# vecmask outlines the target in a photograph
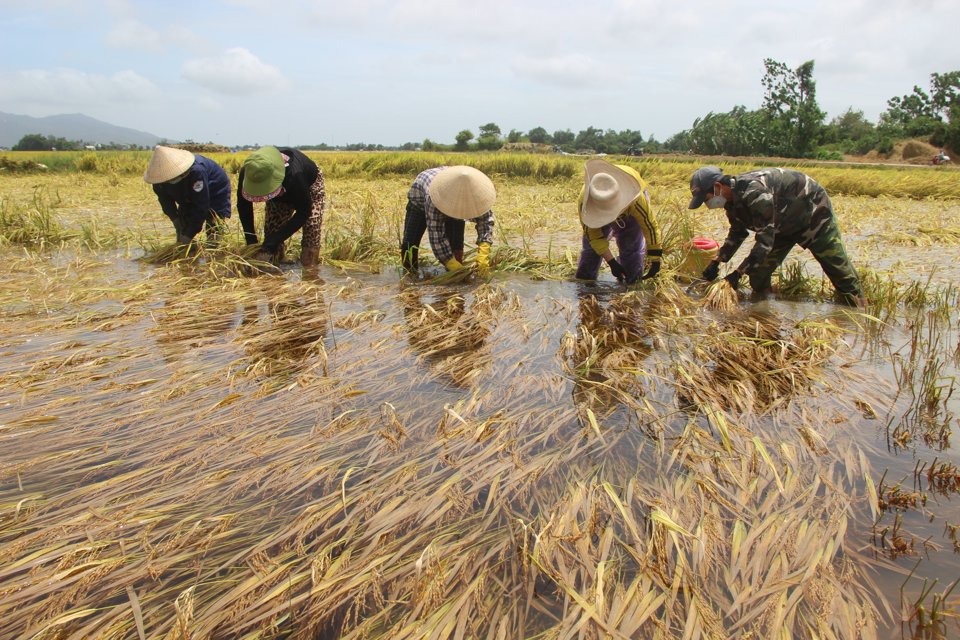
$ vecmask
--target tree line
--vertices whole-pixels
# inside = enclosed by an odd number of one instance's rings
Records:
[[[843,154],[863,155],[872,150],[888,154],[896,141],[905,138],[924,138],[934,145],[960,152],[960,71],[931,74],[929,91],[916,85],[910,94],[889,98],[886,109],[875,124],[868,120],[862,111],[852,108],[828,121],[817,101],[813,59],[795,68],[769,58],[764,60],[765,73],[761,81],[764,93],[761,108],[751,110],[741,104],[724,113],[711,112],[695,120],[691,128],[681,131],[661,143],[652,136],[644,138],[640,131],[601,129],[591,126],[575,134],[568,129],[551,133],[539,126],[524,133],[513,129],[504,137],[499,126],[493,122],[479,126],[477,135],[467,128],[459,132],[453,144],[442,144],[426,139],[420,147],[426,150],[483,151],[501,149],[505,144],[525,142],[551,146],[558,151],[635,155],[640,153],[681,152],[706,155],[763,156],[832,159],[841,159]]]
[[[24,135],[12,148],[13,151],[36,151],[81,150],[92,147],[101,150],[134,150],[150,148],[132,144],[127,144],[110,142],[106,144],[99,143],[95,144],[79,140],[70,140],[64,137],[34,133]]]

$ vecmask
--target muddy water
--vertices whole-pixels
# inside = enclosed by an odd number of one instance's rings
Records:
[[[397,273],[349,274],[325,268],[305,274],[290,268],[282,278],[239,279],[214,285],[187,280],[183,274],[114,257],[80,265],[62,256],[54,262],[61,275],[51,282],[26,265],[4,275],[0,329],[0,436],[4,453],[0,477],[0,502],[8,511],[25,496],[55,497],[58,487],[82,492],[83,484],[142,464],[153,455],[197,447],[216,438],[203,423],[236,408],[231,417],[268,436],[273,431],[312,433],[347,415],[382,415],[387,404],[408,426],[401,450],[412,456],[433,439],[446,409],[480,397],[488,414],[512,410],[522,425],[525,413],[563,415],[583,403],[584,390],[570,369],[564,341],[595,321],[594,309],[608,310],[624,293],[615,283],[542,282],[522,277],[497,277],[492,292],[472,284],[440,286],[401,280]],[[834,305],[773,299],[752,304],[743,301],[737,315],[789,329],[801,320],[832,320],[847,329],[835,346],[839,350],[807,393],[790,398],[787,404],[818,416],[816,427],[833,444],[852,442],[869,457],[874,483],[897,484],[927,496],[924,506],[885,513],[875,527],[863,503],[852,508],[848,544],[880,562],[876,578],[896,611],[902,584],[907,594],[918,593],[925,578],[944,584],[960,575],[960,559],[946,525],[960,523],[956,490],[936,493],[913,470],[936,460],[960,466],[960,456],[953,447],[959,416],[957,310],[936,322],[918,311],[906,311],[887,327],[874,326]],[[606,468],[654,470],[670,448],[659,452],[635,413],[613,395],[592,402],[604,430],[621,437],[616,449],[588,448],[571,481]],[[689,349],[685,336],[637,333],[645,369],[654,377],[636,388],[664,411],[661,437],[669,443],[687,421],[680,410],[670,364]],[[651,293],[641,293],[629,307],[630,320],[640,325],[663,311]],[[874,533],[893,526],[900,514],[899,533],[914,546],[908,554],[892,554]],[[775,414],[739,416],[772,438],[794,427]],[[195,426],[177,431],[178,443],[157,439],[179,412],[192,416]],[[921,402],[924,366],[941,393],[936,403]],[[53,455],[99,447],[103,450],[48,464]],[[572,442],[582,437],[582,425],[574,420],[560,433]],[[706,323],[724,320],[718,313],[703,309]],[[359,456],[359,452],[331,450],[328,455]],[[344,477],[343,490],[363,486]],[[913,436],[896,438],[898,430],[913,430]],[[14,539],[5,531],[0,548]],[[534,503],[526,515],[539,516]]]

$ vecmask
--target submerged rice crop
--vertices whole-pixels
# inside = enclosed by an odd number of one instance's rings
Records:
[[[0,308],[0,636],[33,638],[231,638],[306,637],[383,638],[888,637],[900,627],[922,638],[956,634],[956,468],[950,437],[957,424],[957,290],[939,277],[912,278],[859,236],[877,219],[859,199],[836,198],[867,276],[869,305],[861,310],[822,303],[828,292],[816,278],[786,271],[779,280],[793,287],[763,303],[733,301],[734,291],[684,290],[669,277],[680,256],[670,255],[662,278],[633,287],[571,281],[580,228],[567,209],[579,186],[574,175],[537,185],[499,173],[498,230],[490,280],[441,281],[400,275],[397,233],[407,176],[330,180],[322,266],[261,274],[235,236],[225,246],[141,257],[167,248],[170,233],[136,174],[122,180],[117,200],[96,203],[82,196],[108,176],[57,174],[45,192],[52,221],[71,232],[98,219],[98,243],[51,236],[42,244],[3,236]],[[659,201],[672,248],[716,223],[684,211],[685,185],[663,184]],[[5,198],[21,212],[25,187],[15,180]],[[877,201],[885,212],[919,204]],[[709,304],[711,294],[734,304]]]

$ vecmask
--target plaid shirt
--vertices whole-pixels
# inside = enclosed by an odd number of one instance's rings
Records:
[[[444,220],[446,216],[434,206],[429,194],[429,186],[433,179],[446,166],[440,166],[423,171],[417,176],[408,193],[408,200],[416,206],[422,207],[425,215],[430,244],[435,257],[440,263],[445,265],[454,256],[452,248],[445,234]],[[476,225],[477,233],[477,243],[484,243],[492,244],[494,220],[492,211],[488,211],[470,220]]]

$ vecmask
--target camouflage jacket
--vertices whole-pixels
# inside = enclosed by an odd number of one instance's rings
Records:
[[[718,258],[721,262],[729,261],[751,231],[755,231],[755,244],[747,257],[737,268],[747,275],[753,268],[762,263],[776,242],[792,242],[805,248],[833,218],[833,211],[827,192],[810,177],[798,171],[776,168],[768,168],[740,174],[733,179],[734,200],[726,203],[725,208],[730,227],[727,237],[719,251]]]

